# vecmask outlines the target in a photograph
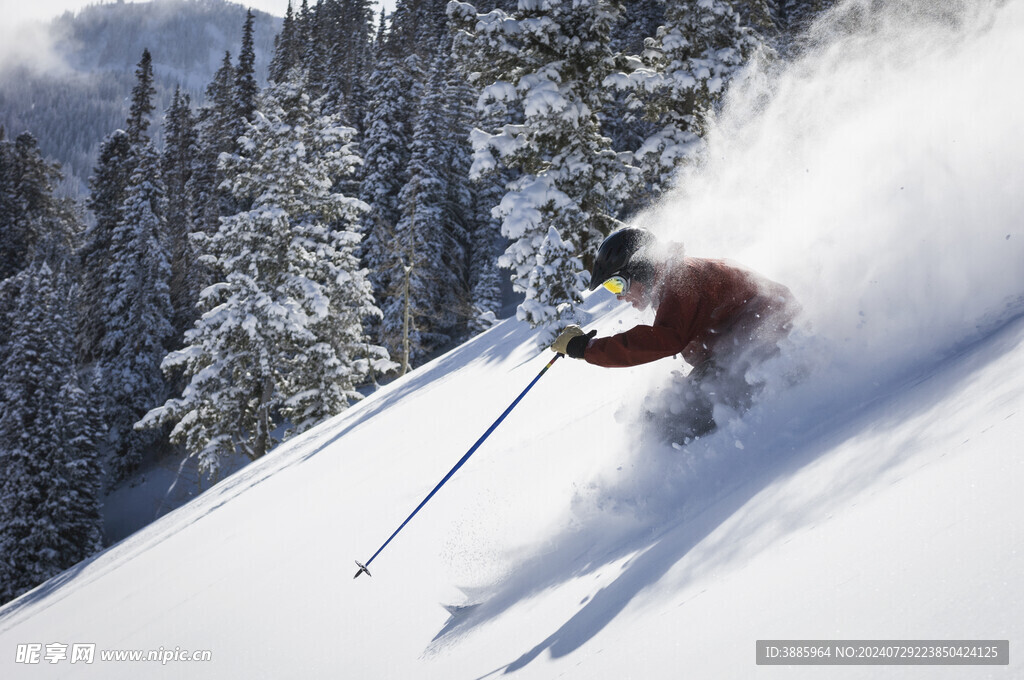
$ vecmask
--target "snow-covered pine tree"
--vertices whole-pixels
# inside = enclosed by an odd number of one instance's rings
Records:
[[[159,366],[174,342],[173,311],[170,295],[171,266],[167,243],[166,198],[157,153],[150,142],[139,148],[126,192],[121,221],[113,231],[110,247],[113,258],[107,274],[103,309],[105,331],[100,343],[99,367],[105,377],[103,410],[110,448],[110,472],[113,483],[125,479],[157,445],[161,437],[156,431],[136,432],[132,427],[144,414],[167,399],[170,391]]]
[[[0,125],[0,281],[7,279],[23,269],[27,250],[27,237],[22,226],[19,222],[19,211],[17,207],[15,162],[12,143],[6,139],[5,130]]]
[[[40,260],[22,271],[16,278],[18,292],[7,354],[0,372],[0,557],[0,602],[11,599],[87,557],[101,547],[101,522],[99,512],[99,468],[96,450],[96,434],[89,413],[88,397],[79,387],[75,356],[74,327],[71,287],[67,277]]]
[[[473,138],[477,151],[474,173],[488,169],[498,161],[520,173],[497,208],[503,218],[502,233],[513,242],[501,261],[514,271],[514,288],[526,295],[517,316],[546,331],[538,339],[543,344],[575,316],[574,311],[588,280],[583,258],[592,256],[602,239],[618,225],[619,212],[631,188],[634,172],[613,149],[601,128],[599,114],[608,98],[604,82],[612,67],[611,29],[622,11],[621,3],[611,0],[548,0],[542,3],[521,3],[514,15],[498,10],[480,15],[472,4],[450,2],[448,14],[460,29],[457,39],[460,54],[474,81],[484,86],[484,100],[500,100],[517,109],[522,121],[493,131],[476,131]]]
[[[130,106],[126,129],[130,142],[134,145],[148,138],[147,130],[150,124],[150,115],[155,107],[153,100],[156,94],[151,55],[145,48],[136,69],[136,83],[132,90]]]
[[[769,44],[774,44],[778,39],[782,26],[782,15],[781,6],[785,0],[775,0],[731,0],[732,8],[739,18],[740,23],[758,34],[761,40]]]
[[[473,159],[473,151],[467,132],[475,128],[498,129],[512,121],[505,103],[492,101],[476,107],[480,92],[468,83],[466,73],[456,64],[451,73],[449,101],[459,103],[458,113],[453,113],[453,135],[457,137],[455,166],[459,186],[468,193],[464,217],[468,232],[468,280],[470,317],[467,321],[467,330],[472,333],[484,331],[496,322],[502,306],[505,272],[499,265],[500,256],[508,246],[508,241],[501,233],[501,218],[493,214],[514,174],[505,166],[495,165],[469,180]]]
[[[380,52],[385,44],[388,33],[388,16],[384,8],[381,8],[377,21],[375,32],[373,37],[372,50],[371,54],[373,58],[371,63],[376,64]]]
[[[493,218],[490,210],[499,201],[504,191],[503,185],[484,179],[471,186],[470,214],[472,218],[470,240],[468,283],[470,294],[471,315],[467,322],[467,329],[471,334],[486,330],[498,321],[502,306],[502,271],[498,264],[501,253],[505,250],[506,242],[500,233],[500,221]]]
[[[281,29],[275,39],[274,55],[269,66],[269,79],[273,82],[282,82],[292,68],[299,66],[303,50],[301,48],[301,37],[298,33],[298,29],[292,4],[289,0]]]
[[[141,157],[141,150],[150,143],[148,131],[151,113],[155,108],[153,101],[155,94],[152,57],[146,48],[136,68],[136,83],[132,89],[129,113],[124,131],[118,130],[108,136],[101,147],[98,163],[90,180],[91,193],[86,205],[94,213],[95,223],[85,233],[79,256],[82,269],[81,305],[79,343],[81,354],[86,361],[98,360],[104,355],[100,345],[109,331],[107,327],[109,320],[105,313],[108,301],[106,297],[113,282],[110,278],[111,268],[115,266],[116,251],[112,250],[114,232],[124,221],[123,210],[127,196],[127,187]]]
[[[365,318],[378,315],[366,277],[354,254],[360,237],[355,229],[365,204],[332,191],[336,179],[352,172],[359,161],[352,144],[353,130],[340,126],[336,116],[321,116],[319,103],[310,101],[295,70],[292,77],[263,90],[255,118],[241,140],[241,152],[224,160],[233,194],[256,197],[250,209],[225,218],[217,233],[199,238],[204,261],[227,276],[202,292],[203,316],[186,335],[187,347],[166,357],[165,370],[183,370],[189,383],[182,396],[150,412],[138,427],[176,423],[170,438],[198,458],[201,472],[216,477],[224,458],[239,453],[253,459],[261,457],[275,444],[275,433],[285,424],[289,433],[302,431],[361,397],[355,388],[387,359],[386,351],[371,344],[362,329]]]
[[[301,0],[299,9],[295,17],[297,41],[297,47],[300,60],[304,59],[308,49],[313,27],[313,12],[309,6],[308,0]]]
[[[192,180],[195,170],[195,160],[199,154],[196,120],[191,110],[189,95],[181,92],[178,88],[165,115],[164,134],[165,144],[161,160],[161,169],[167,197],[166,220],[171,269],[170,296],[174,311],[173,320],[176,338],[181,338],[185,330],[191,327],[198,315],[195,305],[198,301],[201,276],[190,237],[194,227],[196,209],[195,184]]]
[[[417,364],[451,339],[460,318],[464,318],[467,295],[465,288],[466,236],[461,222],[466,200],[455,187],[456,142],[451,133],[451,92],[447,83],[449,52],[447,40],[437,45],[424,82],[414,123],[408,181],[397,196],[403,212],[394,231],[391,254],[408,277],[403,277],[384,305],[383,336],[393,354],[401,350],[403,368]],[[414,74],[419,70],[419,57],[413,53],[406,59],[407,71]]]
[[[643,55],[632,60],[634,70],[612,74],[606,81],[608,85],[633,90],[646,108],[648,117],[656,123],[657,130],[647,138],[635,154],[643,168],[651,191],[658,195],[672,184],[678,166],[698,153],[708,117],[720,103],[728,81],[762,43],[757,33],[743,25],[729,0],[670,0],[665,9],[665,24],[659,28],[656,36],[647,40]]]
[[[305,22],[292,21],[291,38],[282,39],[281,49],[292,49],[290,57],[283,52],[277,60],[279,69],[289,62],[305,73],[307,92],[312,99],[323,98],[322,108],[325,114],[341,113],[341,123],[362,133],[368,108],[369,76],[374,64],[373,51],[373,14],[370,0],[324,0],[309,11]],[[357,173],[346,179],[338,191],[355,196],[360,193],[361,173]],[[287,71],[281,71],[277,81],[286,77]],[[304,26],[305,34],[300,36],[300,26]]]
[[[197,129],[199,140],[199,154],[195,161],[192,181],[194,195],[197,203],[196,230],[210,234],[215,232],[219,227],[221,217],[231,213],[233,202],[228,192],[221,187],[224,177],[218,163],[221,153],[234,153],[238,128],[235,117],[234,77],[235,73],[230,53],[226,52],[221,65],[205,92],[206,102],[198,111]]]
[[[41,248],[59,247],[66,251],[70,250],[77,235],[75,220],[62,201],[54,197],[54,190],[61,179],[60,167],[43,159],[37,140],[31,133],[23,132],[12,142],[5,140],[0,134],[0,280],[10,277],[26,267],[33,258],[39,256]]]
[[[91,362],[99,356],[99,344],[105,332],[105,318],[102,312],[107,285],[107,274],[112,262],[111,241],[114,230],[121,221],[124,201],[131,170],[132,147],[128,134],[121,129],[107,136],[100,148],[97,164],[90,179],[90,194],[85,205],[94,215],[94,222],[86,229],[78,256],[82,277],[79,293],[79,350],[84,362]]]
[[[55,422],[59,439],[64,447],[68,483],[67,504],[64,509],[65,525],[63,536],[71,548],[69,561],[76,562],[89,556],[102,547],[102,488],[103,468],[99,446],[105,430],[97,400],[98,390],[95,381],[80,385],[82,372],[78,371],[77,375],[68,375],[58,395],[57,402],[60,415]],[[74,352],[74,338],[69,335],[66,341]]]
[[[404,187],[406,197],[418,196],[418,182],[414,182],[410,170],[412,137],[420,107],[420,99],[440,44],[450,41],[444,11],[444,0],[398,0],[385,34],[383,22],[375,44],[376,68],[370,79],[368,112],[364,124],[365,173],[359,196],[371,207],[363,222],[364,233],[363,258],[370,271],[375,293],[382,307],[390,295],[404,289],[404,271],[399,263],[402,258],[408,259],[408,254],[399,253],[392,243],[400,220],[411,218],[413,208],[398,198]],[[434,325],[448,322],[435,319]],[[436,173],[450,172],[439,168]]]
[[[126,130],[113,133],[102,148],[100,162],[91,181],[94,192],[89,205],[96,216],[96,225],[88,232],[79,256],[84,271],[80,305],[85,318],[79,339],[83,357],[106,376],[99,399],[101,412],[108,434],[111,483],[123,480],[155,445],[158,437],[152,433],[137,434],[132,426],[140,416],[167,397],[167,388],[158,365],[173,342],[173,313],[169,296],[170,272],[166,215],[167,205],[159,158],[148,135],[154,95],[152,65],[148,49],[139,64]]]
[[[350,0],[345,22],[353,28],[350,52],[341,59],[342,77],[336,81],[337,85],[329,94],[342,103],[341,112],[345,124],[356,129],[361,136],[364,131],[363,126],[369,106],[369,86],[368,79],[374,67],[375,60],[374,49],[375,30],[372,3],[367,0]]]
[[[74,269],[71,259],[81,231],[80,215],[71,208],[69,200],[54,197],[54,188],[61,180],[60,167],[44,160],[34,137],[29,133],[22,133],[13,141],[6,140],[0,129],[0,271],[4,275],[0,279],[0,375],[12,341],[12,330],[18,313],[17,302],[22,282],[18,275],[33,262],[44,261],[60,262],[63,269]],[[4,397],[0,392],[0,410]]]
[[[370,80],[370,108],[364,123],[365,131],[361,146],[364,159],[363,178],[359,196],[370,208],[362,219],[363,240],[361,255],[369,270],[375,298],[382,303],[400,284],[401,275],[392,252],[392,241],[395,228],[404,213],[398,195],[407,182],[414,110],[418,102],[418,83],[409,71],[396,42],[385,41],[378,52],[377,66]]]
[[[449,162],[449,202],[453,207],[458,239],[462,247],[452,250],[451,254],[462,259],[450,263],[449,268],[460,273],[461,287],[456,289],[462,294],[457,302],[460,313],[460,335],[476,333],[487,328],[497,321],[502,299],[501,286],[503,274],[497,262],[506,244],[500,233],[500,222],[491,213],[491,209],[498,204],[504,191],[505,177],[500,173],[492,173],[475,181],[470,180],[473,152],[468,133],[483,120],[476,106],[480,92],[469,83],[457,60],[451,57],[450,37],[445,44],[446,59],[444,67],[447,79],[444,103]],[[505,116],[505,108],[485,107],[485,116]]]
[[[255,76],[254,17],[251,9],[249,9],[243,26],[242,41],[237,65],[234,76],[234,116],[238,126],[237,131],[240,135],[244,128],[241,121],[251,121],[256,105],[256,100],[259,90]]]
[[[204,105],[199,109],[196,125],[199,143],[193,173],[193,192],[196,204],[195,230],[210,234],[217,230],[221,218],[248,207],[251,197],[235,197],[223,188],[224,176],[220,167],[220,156],[225,153],[232,154],[239,150],[238,141],[253,115],[259,90],[255,78],[255,56],[253,44],[253,15],[249,10],[242,28],[242,42],[237,66],[233,65],[230,52],[225,52],[221,65],[206,88]]]
[[[360,127],[365,113],[366,99],[364,90],[369,62],[366,57],[372,42],[374,30],[372,2],[368,0],[322,0],[314,9],[316,20],[307,56],[312,60],[305,64],[310,76],[311,96],[325,95],[324,113],[341,113],[343,123],[351,127]]]
[[[326,4],[319,1],[309,8],[304,5],[303,36],[303,50],[300,64],[305,78],[309,96],[314,100],[320,98],[324,93],[329,79],[328,66],[328,53],[330,46],[323,37],[326,29],[325,23],[330,21],[325,11],[321,11]]]
[[[631,55],[640,54],[644,48],[645,39],[655,35],[658,27],[664,23],[665,11],[667,0],[632,0],[612,29],[612,48],[615,53]]]
[[[14,143],[5,139],[0,128],[0,281],[12,277],[27,266],[30,234],[24,213],[23,200],[19,195],[20,174]]]
[[[835,0],[776,0],[777,4],[778,24],[783,31],[778,48],[781,53],[788,54],[795,50],[803,49],[809,41],[815,38],[807,31],[818,16],[836,4]]]
[[[632,90],[612,87],[609,92],[609,101],[600,114],[602,129],[612,141],[613,148],[620,152],[631,153],[642,147],[644,141],[658,129],[656,123],[646,113],[645,107]],[[615,54],[615,66],[617,71],[629,70],[643,52],[646,39],[656,36],[658,27],[664,24],[666,0],[634,0],[612,30],[612,50]],[[637,213],[657,198],[656,193],[645,187],[634,190],[623,211],[626,215]]]

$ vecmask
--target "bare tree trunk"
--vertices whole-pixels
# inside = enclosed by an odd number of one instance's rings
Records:
[[[402,340],[403,352],[401,368],[401,375],[405,375],[410,367],[411,344],[410,335],[413,329],[411,297],[411,275],[415,265],[416,199],[418,192],[414,197],[408,244],[407,260],[403,265],[404,272],[403,293],[404,297],[403,306],[403,325]]]
[[[257,412],[257,431],[250,457],[255,460],[264,456],[267,452],[270,440],[270,418],[269,407],[273,394],[273,381],[271,376],[266,376],[263,383],[259,406]]]
[[[403,293],[404,298],[403,313],[402,352],[401,370],[400,374],[405,375],[409,369],[410,347],[411,307],[410,282],[413,267],[410,265],[403,265],[404,274]]]

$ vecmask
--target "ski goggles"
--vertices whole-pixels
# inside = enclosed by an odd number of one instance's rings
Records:
[[[628,292],[630,285],[630,279],[617,275],[609,278],[603,282],[602,286],[615,295],[619,296],[624,295]]]

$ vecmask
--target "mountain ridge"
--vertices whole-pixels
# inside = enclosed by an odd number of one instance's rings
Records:
[[[75,197],[85,197],[99,145],[106,135],[124,126],[136,67],[144,48],[152,53],[156,89],[154,119],[161,120],[177,86],[190,96],[194,107],[203,104],[206,87],[228,51],[237,58],[247,7],[224,0],[156,0],[145,3],[116,3],[92,5],[76,13],[67,12],[45,25],[43,32],[49,44],[20,49],[16,58],[0,59],[0,125],[10,138],[27,130],[36,137],[45,156],[61,164],[65,176],[60,192]],[[275,38],[282,19],[254,10],[254,40],[257,82],[265,83]],[[162,126],[154,126],[155,141],[161,144]]]

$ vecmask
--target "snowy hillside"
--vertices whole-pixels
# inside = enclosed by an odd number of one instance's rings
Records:
[[[278,449],[140,532],[0,609],[0,671],[4,678],[483,678],[511,674],[517,678],[1024,678],[1024,537],[1019,520],[1024,510],[1024,289],[1024,138],[1020,134],[1016,65],[1024,62],[1024,3],[982,4],[958,20],[898,11],[843,38],[824,34],[820,49],[779,73],[753,73],[737,88],[711,136],[708,161],[688,177],[680,194],[640,220],[666,237],[683,240],[693,255],[731,257],[789,285],[804,306],[803,325],[781,357],[758,371],[769,384],[760,403],[713,434],[680,449],[660,442],[644,428],[643,407],[683,365],[673,358],[630,370],[604,370],[568,358],[557,361],[485,444],[374,562],[372,578],[351,576],[551,358],[524,324],[507,320]],[[1009,666],[772,667],[755,665],[755,643],[763,639],[1009,640]],[[600,291],[587,299],[585,325],[609,335],[644,318]],[[93,662],[45,659],[48,651],[72,653],[76,644],[95,651]],[[110,661],[104,652],[156,652],[157,661]]]
[[[939,365],[827,414],[811,407],[813,395],[797,392],[743,424],[736,424],[685,451],[639,444],[630,406],[665,365],[654,364],[643,372],[603,371],[569,360],[558,362],[463,469],[376,561],[373,579],[352,580],[353,560],[366,558],[547,360],[536,356],[528,331],[509,321],[382,391],[98,557],[4,608],[0,621],[5,677],[360,677],[475,678],[516,669],[520,677],[676,677],[679,669],[700,678],[792,677],[793,669],[754,667],[755,640],[771,638],[969,638],[1022,640],[1024,538],[1016,525],[1024,468],[1014,444],[1024,435],[1024,322],[1018,319]],[[10,665],[19,643],[95,643],[98,650],[211,650],[210,662]],[[901,677],[965,677],[963,668],[885,668]],[[595,327],[612,330],[619,321],[607,300],[595,307]],[[483,603],[452,619],[440,604]],[[1022,669],[1018,654],[1014,666],[990,677],[1017,677]]]

